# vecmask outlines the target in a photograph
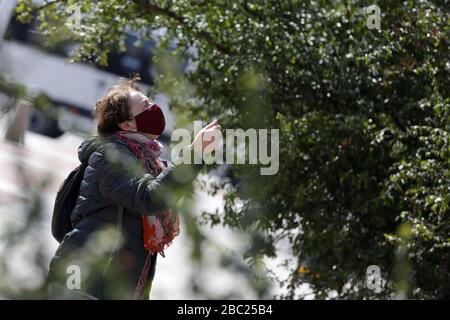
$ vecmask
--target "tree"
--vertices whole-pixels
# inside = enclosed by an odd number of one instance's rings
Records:
[[[284,298],[297,298],[299,285],[308,282],[316,298],[392,298],[399,292],[411,298],[450,298],[449,262],[450,258],[449,217],[450,189],[449,142],[449,50],[448,1],[379,1],[381,29],[369,28],[367,24],[371,14],[364,9],[374,1],[288,1],[268,0],[264,1],[142,0],[83,0],[51,1],[39,8],[31,7],[31,0],[20,0],[17,12],[25,19],[36,13],[40,15],[40,31],[64,37],[68,34],[81,44],[73,58],[105,64],[109,50],[123,50],[126,29],[136,31],[142,40],[149,39],[151,29],[166,28],[159,45],[162,49],[175,37],[178,55],[189,55],[196,68],[184,75],[166,70],[171,58],[159,55],[162,71],[156,87],[169,93],[171,108],[183,113],[187,119],[218,117],[224,128],[280,128],[280,170],[275,176],[260,176],[258,166],[234,165],[232,169],[233,178],[214,187],[227,189],[225,212],[205,213],[204,217],[213,224],[221,223],[234,228],[260,231],[247,257],[274,256],[277,242],[283,239],[288,242],[297,261],[285,285],[288,291]],[[366,270],[371,265],[379,266],[384,283],[381,292],[368,289]],[[81,11],[81,28],[67,28],[62,25],[73,12],[66,9],[75,7]]]

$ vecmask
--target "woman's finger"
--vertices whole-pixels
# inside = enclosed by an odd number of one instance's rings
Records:
[[[220,130],[221,128],[222,127],[218,124],[210,128],[205,130],[205,131],[209,131],[207,132],[215,130]]]
[[[216,119],[211,122],[211,123],[204,127],[204,129],[208,129],[212,127],[217,124],[217,119]]]

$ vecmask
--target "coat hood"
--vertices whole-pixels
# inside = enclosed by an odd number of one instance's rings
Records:
[[[123,145],[128,148],[128,146],[122,141],[116,137],[112,136],[107,138],[99,136],[89,136],[84,140],[78,148],[78,157],[81,162],[87,161],[93,152],[103,150],[105,145],[112,142]]]

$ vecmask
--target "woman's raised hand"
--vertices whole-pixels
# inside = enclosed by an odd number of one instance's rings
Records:
[[[217,120],[215,120],[210,123],[200,130],[194,138],[192,144],[193,150],[202,156],[204,149],[211,144],[218,144],[218,139],[213,138],[218,134],[220,134],[221,127]],[[208,150],[212,152],[215,145],[212,145]]]

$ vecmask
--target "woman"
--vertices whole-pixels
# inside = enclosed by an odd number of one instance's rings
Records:
[[[89,162],[84,175],[76,205],[71,215],[73,230],[65,236],[52,259],[49,272],[50,298],[125,299],[147,299],[155,271],[157,253],[163,254],[163,251],[179,233],[179,221],[177,212],[170,209],[169,199],[180,190],[190,185],[203,164],[192,164],[168,165],[159,159],[161,152],[161,146],[156,140],[163,132],[165,125],[164,116],[160,108],[139,91],[136,82],[139,78],[134,78],[128,81],[123,81],[110,89],[106,95],[97,102],[95,110],[98,123],[97,129],[98,135],[86,139],[79,147],[78,155],[81,162]],[[201,154],[210,141],[202,141],[203,133],[221,129],[215,120],[199,132],[185,152]],[[121,229],[122,238],[108,236],[105,227],[115,225]]]

